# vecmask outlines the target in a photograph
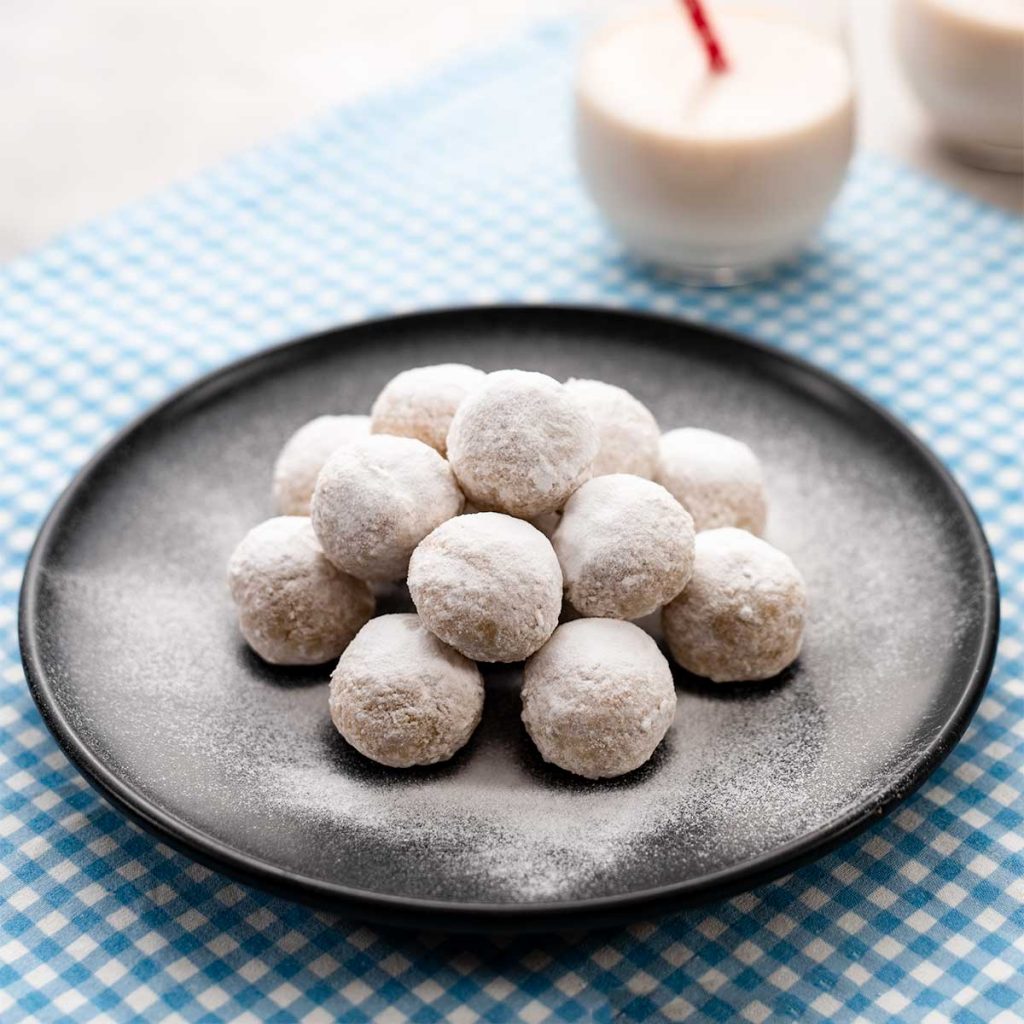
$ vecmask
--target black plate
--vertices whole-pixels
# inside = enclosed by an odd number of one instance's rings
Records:
[[[64,750],[109,799],[156,834],[211,865],[282,894],[385,922],[460,928],[515,928],[602,922],[720,897],[790,871],[859,831],[916,788],[957,742],[982,694],[997,635],[997,588],[989,549],[968,502],[935,457],[901,424],[843,383],[778,351],[687,323],[604,310],[510,307],[443,311],[361,324],[277,347],[208,376],[164,403],[119,436],[78,475],[47,520],[30,559],[20,606],[22,651],[34,698]],[[385,381],[407,366],[457,360],[491,369],[512,366],[607,380],[629,388],[655,412],[664,429],[692,423],[751,441],[765,463],[772,505],[767,537],[791,554],[807,578],[812,603],[805,650],[798,664],[772,686],[718,689],[681,677],[677,721],[652,763],[616,783],[589,784],[543,765],[522,732],[514,668],[491,672],[483,724],[469,746],[446,766],[402,773],[378,768],[351,751],[332,730],[326,709],[326,671],[273,670],[248,653],[237,635],[224,580],[225,559],[245,530],[270,514],[270,466],[280,445],[300,423],[324,411],[364,411]]]

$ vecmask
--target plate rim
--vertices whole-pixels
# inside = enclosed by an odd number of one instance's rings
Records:
[[[956,746],[980,703],[994,664],[999,630],[999,592],[994,558],[978,517],[967,496],[940,458],[911,428],[873,398],[826,369],[774,345],[728,330],[680,317],[615,306],[550,303],[483,303],[477,305],[429,307],[345,323],[264,347],[211,370],[182,385],[123,425],[78,469],[57,498],[40,527],[26,563],[19,599],[18,638],[28,688],[46,726],[84,778],[121,813],[173,848],[226,875],[280,896],[379,924],[458,931],[523,932],[558,927],[596,926],[619,923],[662,911],[697,906],[752,889],[818,859],[856,836],[912,795]],[[86,744],[58,706],[42,664],[37,633],[37,596],[50,545],[74,499],[113,453],[137,431],[183,401],[262,362],[351,331],[418,320],[423,321],[482,315],[610,318],[685,329],[746,350],[760,359],[778,360],[859,405],[901,438],[925,464],[959,510],[974,556],[981,561],[985,579],[979,647],[959,700],[937,736],[908,770],[871,797],[850,806],[825,825],[753,858],[715,872],[639,891],[569,900],[522,903],[479,903],[380,893],[313,878],[272,864],[210,836],[162,808],[119,777]]]

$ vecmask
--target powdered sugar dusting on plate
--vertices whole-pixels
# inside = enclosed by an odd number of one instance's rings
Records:
[[[234,850],[299,875],[371,892],[485,903],[545,902],[637,892],[745,863],[836,822],[850,809],[875,801],[921,757],[962,688],[964,658],[977,648],[981,594],[977,564],[951,501],[920,461],[860,409],[797,386],[783,375],[704,348],[645,342],[646,334],[591,318],[556,332],[554,315],[525,333],[464,316],[433,336],[404,327],[385,345],[344,346],[331,339],[309,354],[246,370],[245,386],[211,387],[123,447],[70,517],[41,580],[41,644],[54,697],[90,749],[153,805]],[[764,465],[770,507],[766,539],[791,555],[808,583],[809,613],[804,650],[796,666],[772,685],[717,689],[679,674],[677,719],[650,764],[621,779],[588,784],[542,763],[519,721],[518,668],[488,670],[483,722],[468,746],[445,765],[402,772],[373,765],[348,747],[329,723],[326,666],[296,671],[270,668],[248,652],[238,635],[223,573],[231,548],[252,525],[269,515],[272,457],[300,423],[318,410],[364,412],[367,398],[404,366],[460,360],[492,370],[513,363],[552,374],[603,379],[630,389],[666,428],[691,424],[733,434],[753,447]],[[396,589],[381,600],[380,611],[408,610]]]

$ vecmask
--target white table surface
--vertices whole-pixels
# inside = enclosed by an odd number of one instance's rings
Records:
[[[485,45],[529,21],[586,8],[588,0],[433,0],[419,5],[400,0],[12,0],[2,0],[0,16],[0,262],[41,244],[61,231],[192,174],[233,153],[257,143],[322,110],[414,75],[470,46]],[[850,3],[861,90],[861,141],[992,202],[1011,209],[1024,208],[1024,179],[962,167],[936,147],[894,61],[888,29],[889,0],[854,0]]]

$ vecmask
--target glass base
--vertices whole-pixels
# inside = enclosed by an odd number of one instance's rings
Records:
[[[763,283],[796,266],[801,258],[799,249],[765,262],[729,265],[711,265],[689,264],[682,261],[658,259],[628,248],[630,256],[659,278],[689,287],[700,288],[730,288]]]
[[[981,169],[1004,173],[1019,174],[1024,173],[1024,148],[1001,146],[982,142],[968,141],[946,137],[944,141],[948,150],[963,162]]]

